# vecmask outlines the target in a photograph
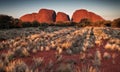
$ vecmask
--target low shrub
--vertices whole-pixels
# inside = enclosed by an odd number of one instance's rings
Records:
[[[112,23],[112,27],[119,27],[120,29],[120,18],[116,19],[114,19]]]
[[[76,26],[81,27],[90,26],[92,22],[91,21],[90,19],[85,18],[81,19],[81,21],[77,24],[76,25]]]

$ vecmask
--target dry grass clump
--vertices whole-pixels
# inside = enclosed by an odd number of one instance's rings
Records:
[[[27,49],[28,48],[23,48],[22,52],[23,56],[26,56],[24,57],[30,56],[30,54]]]
[[[46,46],[45,51],[49,51],[50,49],[50,47]]]
[[[108,43],[105,45],[105,49],[111,49],[112,45],[113,44]]]
[[[116,50],[120,51],[120,46],[119,45],[114,43],[115,44],[108,43],[105,45],[105,49]]]
[[[5,71],[6,69],[6,72],[28,72],[29,70],[27,65],[21,60],[16,60],[14,61],[9,63],[7,67],[6,65]]]
[[[34,56],[33,60],[35,64],[35,66],[37,66],[41,65],[44,59],[45,58],[40,57],[36,58]]]
[[[101,61],[102,59],[101,54],[99,50],[98,49],[95,53],[94,60],[93,61],[93,65],[95,68],[97,72],[99,72],[99,69],[101,65]]]
[[[61,54],[63,51],[63,49],[59,47],[56,48],[58,49],[56,49],[58,54]]]
[[[0,72],[4,72],[5,70],[5,66],[2,60],[0,60]]]
[[[103,58],[108,59],[112,58],[111,57],[111,56],[108,52],[104,52],[103,57]]]
[[[99,46],[103,43],[102,42],[101,40],[96,40],[95,43],[96,44]]]
[[[112,63],[115,64],[115,59],[118,55],[115,53],[113,53],[112,56]]]
[[[59,67],[58,67],[56,72],[74,72],[74,68],[73,68],[72,64],[66,64],[62,63],[62,65],[61,63]]]
[[[31,35],[29,38],[32,40],[36,38],[39,38],[41,36],[38,34],[33,34],[35,35]]]
[[[26,42],[21,42],[21,44],[19,45],[23,46],[27,46],[29,44]]]
[[[96,70],[97,69],[92,66],[86,65],[88,66],[83,66],[81,70],[79,71],[82,72],[99,72]]]
[[[25,57],[30,56],[29,52],[28,52],[27,48],[23,47],[24,48],[19,47],[14,50],[15,56]]]
[[[54,62],[51,60],[50,60],[46,68],[47,69],[49,70],[52,69],[53,65],[54,67]]]
[[[82,52],[80,54],[80,60],[84,61],[85,57],[86,59],[86,54]]]
[[[43,51],[44,49],[44,47],[42,45],[40,48],[40,51]]]
[[[15,56],[15,53],[14,52],[9,50],[7,54],[6,55],[9,61],[13,60]]]
[[[33,48],[32,51],[32,53],[37,53],[37,49],[35,48]]]
[[[33,64],[31,68],[32,72],[35,72],[38,68],[43,62],[44,58],[39,57],[37,58],[34,57],[33,60]]]
[[[64,49],[67,49],[71,47],[72,43],[73,42],[66,42],[62,43],[61,47]]]
[[[6,66],[9,62],[8,58],[7,58],[6,54],[1,54],[0,57],[0,72],[5,72],[5,68]]]

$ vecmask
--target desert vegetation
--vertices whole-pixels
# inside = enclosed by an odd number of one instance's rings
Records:
[[[120,35],[120,29],[118,28],[104,27],[97,27],[87,26],[83,27],[69,26],[65,27],[53,26],[45,26],[46,28],[41,29],[41,27],[35,27],[37,28],[32,27],[26,28],[20,28],[19,30],[15,29],[5,30],[0,30],[0,37],[5,40],[0,41],[0,72],[49,72],[107,72],[105,71],[113,72],[113,70],[117,72],[120,72],[119,68],[120,64],[119,65],[120,53],[120,38],[119,33]],[[84,24],[84,21],[81,23],[79,24]],[[89,24],[89,22],[87,19],[87,23]],[[85,22],[86,24],[86,19]]]
[[[80,22],[77,23],[75,22],[70,21],[66,22],[59,21],[54,23],[55,22],[51,23],[40,23],[36,21],[30,22],[23,22],[20,20],[16,18],[11,17],[13,16],[4,15],[0,15],[0,29],[5,29],[18,28],[33,27],[39,27],[40,25],[40,27],[55,26],[65,27],[70,26],[84,27],[88,26],[101,27],[115,27],[119,28],[120,26],[119,27],[120,23],[120,19],[119,18],[112,21],[106,21],[108,20],[101,21],[93,22],[89,19],[85,18],[81,19]]]

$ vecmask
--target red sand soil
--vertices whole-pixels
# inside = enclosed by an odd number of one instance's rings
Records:
[[[100,71],[103,72],[120,72],[120,61],[119,63],[120,57],[120,53],[117,51],[113,51],[104,49],[104,45],[106,44],[107,40],[103,40],[103,45],[101,46],[96,45],[94,48],[87,49],[89,50],[85,53],[87,54],[91,53],[93,55],[95,54],[96,50],[99,50],[101,53],[103,57],[103,53],[106,52],[110,53],[112,56],[112,54],[116,54],[115,60],[114,58],[115,63],[113,63],[113,59],[112,58],[108,59],[106,59],[102,58],[102,63],[100,67]],[[30,57],[16,58],[17,59],[21,59],[29,66],[30,66],[34,63],[33,62],[32,58],[35,57],[35,58],[42,57],[44,58],[43,64],[39,67],[39,70],[45,69],[45,72],[49,72],[49,69],[46,69],[50,60],[52,60],[53,64],[53,65],[52,69],[55,70],[56,70],[56,69],[60,64],[61,63],[57,62],[57,60],[55,56],[56,56],[55,50],[49,50],[51,51],[46,51],[34,53],[35,54],[31,53]],[[68,60],[72,60],[76,62],[75,66],[81,69],[81,68],[83,65],[83,64],[80,60],[80,54],[76,54],[68,55],[67,54],[63,52],[61,55],[62,55],[62,61],[60,62],[64,63],[68,61]],[[92,65],[92,64],[89,58],[88,59],[86,55],[85,64],[85,65],[90,64],[88,65]],[[1,49],[0,54],[8,51],[6,50],[2,50]]]

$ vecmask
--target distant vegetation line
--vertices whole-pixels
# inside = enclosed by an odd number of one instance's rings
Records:
[[[79,23],[73,22],[62,22],[48,23],[40,23],[36,21],[30,22],[23,22],[19,19],[11,17],[13,16],[4,15],[0,15],[0,29],[8,29],[17,28],[32,27],[36,27],[40,26],[44,27],[49,26],[62,26],[60,27],[64,26],[62,27],[68,26],[72,26],[83,27],[87,26],[100,27],[116,27],[120,28],[120,18],[115,19],[112,21],[106,21],[108,20],[101,21],[93,22],[90,20],[86,18],[82,19],[81,20]]]

